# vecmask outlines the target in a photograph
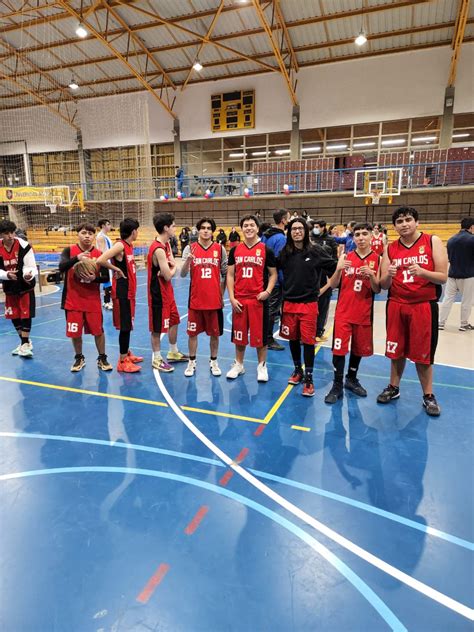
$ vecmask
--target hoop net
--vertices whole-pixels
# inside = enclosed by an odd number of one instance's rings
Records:
[[[379,205],[382,192],[383,191],[377,190],[372,190],[370,195],[371,199],[371,203],[374,205]]]
[[[57,211],[57,204],[52,203],[48,203],[47,202],[46,207],[50,209],[49,210],[51,214],[55,214]]]

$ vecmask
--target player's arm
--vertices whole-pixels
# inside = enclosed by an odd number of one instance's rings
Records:
[[[71,257],[70,247],[66,247],[62,252],[60,257],[59,268],[60,273],[67,273],[69,269],[73,267],[79,260],[79,256]]]
[[[98,235],[96,238],[96,246],[103,254],[106,250],[106,243],[105,239],[103,235]]]
[[[225,292],[226,283],[226,279],[228,266],[228,262],[227,253],[225,249],[225,247],[221,246],[222,255],[221,256],[221,266],[220,270],[221,278],[221,290],[223,296]]]
[[[124,252],[124,246],[122,242],[117,242],[109,249],[103,252],[101,256],[97,258],[97,264],[102,267],[106,269],[114,271],[118,277],[125,278],[122,270],[116,266],[112,264],[110,260],[115,257],[117,257]]]
[[[186,277],[189,271],[191,262],[193,258],[193,254],[192,253],[189,245],[186,245],[182,252],[182,261],[183,261],[180,274],[181,277]]]
[[[229,296],[230,301],[234,310],[239,313],[242,312],[242,304],[235,298],[234,293],[235,269],[235,265],[229,263],[227,271],[227,288]]]
[[[17,280],[17,277],[16,272],[12,271],[6,271],[4,261],[2,257],[0,257],[0,281]]]
[[[339,257],[334,273],[329,277],[327,282],[320,291],[320,294],[324,293],[327,289],[331,288],[335,288],[339,286],[342,274],[342,272],[345,268],[346,256],[347,255],[343,254]]]
[[[439,237],[435,236],[432,236],[432,248],[434,264],[435,269],[432,272],[421,267],[417,264],[412,264],[407,268],[412,276],[418,276],[436,284],[442,284],[446,283],[448,274],[448,260],[446,248]]]
[[[158,265],[160,272],[160,276],[166,281],[170,281],[176,273],[176,265],[170,266],[164,250],[160,248],[157,248],[154,253],[153,256],[157,265]]]
[[[389,257],[388,248],[386,248],[383,253],[379,280],[381,289],[387,290],[391,287],[393,278],[396,274],[397,270],[397,266],[391,262]]]
[[[268,300],[278,279],[278,275],[276,267],[271,267],[267,266],[268,274],[268,281],[266,289],[259,293],[256,298],[260,301]]]

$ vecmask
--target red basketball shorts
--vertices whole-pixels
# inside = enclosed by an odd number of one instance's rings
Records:
[[[149,305],[149,328],[150,332],[159,334],[168,332],[169,328],[180,323],[180,319],[179,314],[175,300],[174,301],[161,305],[155,304]]]
[[[209,336],[221,336],[223,332],[223,313],[222,309],[212,310],[196,310],[189,308],[188,313],[188,323],[187,330],[188,336],[196,336],[203,332],[204,332]]]
[[[345,356],[349,350],[349,344],[352,353],[360,357],[365,357],[373,355],[373,329],[372,324],[366,325],[349,323],[342,318],[336,317],[334,326],[332,351],[334,355]]]
[[[386,356],[391,359],[407,358],[416,363],[429,365],[433,363],[438,339],[438,302],[426,302],[414,304],[399,303],[389,300],[387,304],[387,318],[386,329],[387,333],[386,348]]]
[[[232,322],[232,335],[231,339],[234,344],[241,346],[247,346],[250,342],[251,347],[261,348],[267,344],[268,321],[268,301],[259,301],[255,298],[249,299],[238,298],[237,300],[242,304],[242,312],[240,313],[233,311]]]
[[[5,295],[5,310],[4,314],[6,319],[29,319],[35,317],[35,297],[34,292],[27,292],[20,295]]]
[[[83,332],[97,337],[103,333],[103,321],[102,312],[89,312],[66,310],[66,336],[72,338],[78,338],[82,336]]]
[[[281,337],[290,340],[298,340],[304,344],[315,345],[316,341],[316,326],[318,314],[318,306],[317,302],[305,303],[295,303],[284,301],[283,304],[280,331]]]

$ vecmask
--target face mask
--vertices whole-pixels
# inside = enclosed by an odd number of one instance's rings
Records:
[[[312,231],[314,235],[319,235],[321,231],[320,230],[319,228],[313,228],[313,231]]]

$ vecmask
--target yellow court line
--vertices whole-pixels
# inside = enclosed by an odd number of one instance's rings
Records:
[[[309,432],[311,429],[312,428],[295,425],[292,425],[291,428],[297,430],[303,431],[305,432]]]
[[[278,399],[271,408],[265,417],[262,423],[268,424],[273,417],[281,406],[284,401],[290,392],[292,391],[293,387],[292,385],[288,385]],[[315,350],[315,357],[321,348],[322,343],[319,343]],[[329,336],[332,331],[333,327],[331,327],[328,332]]]
[[[15,378],[0,376],[0,380],[56,390],[107,398],[146,404],[149,405],[168,408],[168,404],[164,402],[159,402],[151,400],[137,398],[114,394],[100,392],[57,385],[26,380]],[[234,414],[182,406],[184,410],[228,418],[231,418],[258,423],[264,423],[261,419],[252,418],[252,417],[241,416]]]

